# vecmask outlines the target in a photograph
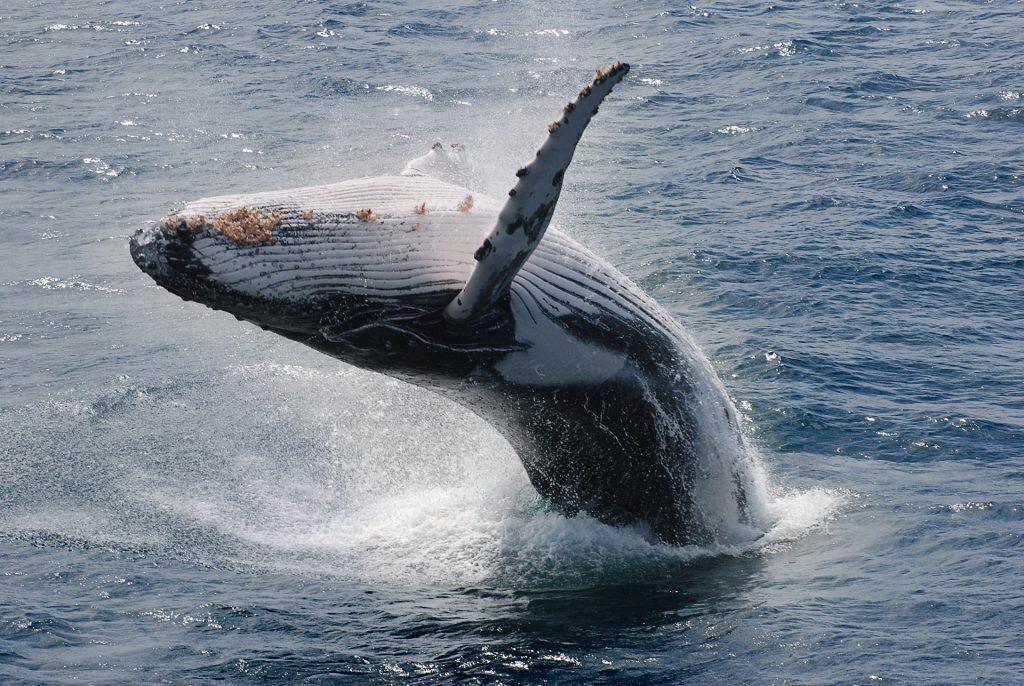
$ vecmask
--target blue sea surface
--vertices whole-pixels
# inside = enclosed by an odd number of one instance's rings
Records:
[[[971,1],[718,3],[467,1],[406,2],[13,2],[0,4],[0,683],[672,684],[1024,684],[1024,3]],[[126,246],[132,231],[201,196],[309,185],[397,171],[436,141],[464,143],[500,198],[563,104],[599,68],[619,58],[633,66],[587,131],[569,171],[555,222],[653,294],[699,341],[741,412],[766,474],[772,527],[755,547],[674,548],[582,516],[567,519],[545,508],[508,445],[480,419],[423,391],[351,367],[170,294],[134,267]]]

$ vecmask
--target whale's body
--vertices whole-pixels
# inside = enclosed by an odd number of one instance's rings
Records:
[[[750,537],[758,521],[749,497],[758,489],[732,404],[704,356],[678,323],[631,281],[568,236],[547,227],[570,154],[592,112],[572,132],[572,109],[567,106],[568,158],[548,148],[559,132],[553,130],[537,159],[517,174],[521,180],[504,204],[428,174],[454,179],[447,172],[463,153],[436,150],[408,166],[405,175],[359,179],[325,186],[202,199],[189,204],[179,215],[132,237],[134,260],[169,291],[245,319],[349,363],[426,387],[467,407],[494,425],[514,447],[538,493],[562,513],[586,512],[611,524],[640,524],[671,544]],[[603,73],[617,82],[628,68]]]

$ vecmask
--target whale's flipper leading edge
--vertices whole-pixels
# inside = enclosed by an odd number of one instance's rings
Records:
[[[629,72],[629,65],[619,62],[598,73],[592,84],[584,86],[576,100],[567,104],[558,120],[549,125],[549,136],[538,151],[535,159],[517,172],[519,178],[499,216],[494,228],[474,255],[477,264],[462,290],[446,308],[445,315],[451,321],[471,321],[485,315],[507,292],[517,272],[539,243],[550,221],[561,190],[563,177],[585,128],[608,93]]]

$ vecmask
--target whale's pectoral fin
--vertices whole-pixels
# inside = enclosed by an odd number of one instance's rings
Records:
[[[506,294],[517,272],[539,243],[550,221],[561,190],[564,173],[572,159],[576,146],[589,122],[608,93],[629,72],[629,65],[618,62],[597,73],[592,84],[584,86],[576,100],[568,103],[557,121],[549,125],[549,136],[538,151],[535,159],[517,171],[518,182],[509,193],[509,199],[501,211],[494,228],[474,255],[477,265],[461,291],[446,308],[445,315],[449,320],[466,321],[478,319],[492,309]]]
[[[477,185],[476,173],[465,148],[462,144],[456,143],[446,146],[436,141],[428,153],[408,162],[401,173],[402,176],[427,176],[467,188],[478,190]]]

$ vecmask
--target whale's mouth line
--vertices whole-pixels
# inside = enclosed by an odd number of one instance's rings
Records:
[[[508,353],[525,350],[527,346],[514,340],[508,333],[507,321],[496,320],[490,324],[483,322],[466,329],[451,326],[443,314],[443,305],[436,307],[407,305],[400,311],[382,315],[364,306],[358,316],[351,316],[321,327],[319,333],[327,342],[351,344],[355,339],[370,333],[390,333],[413,341],[427,348],[456,353]],[[372,318],[353,326],[349,324],[356,318]]]

